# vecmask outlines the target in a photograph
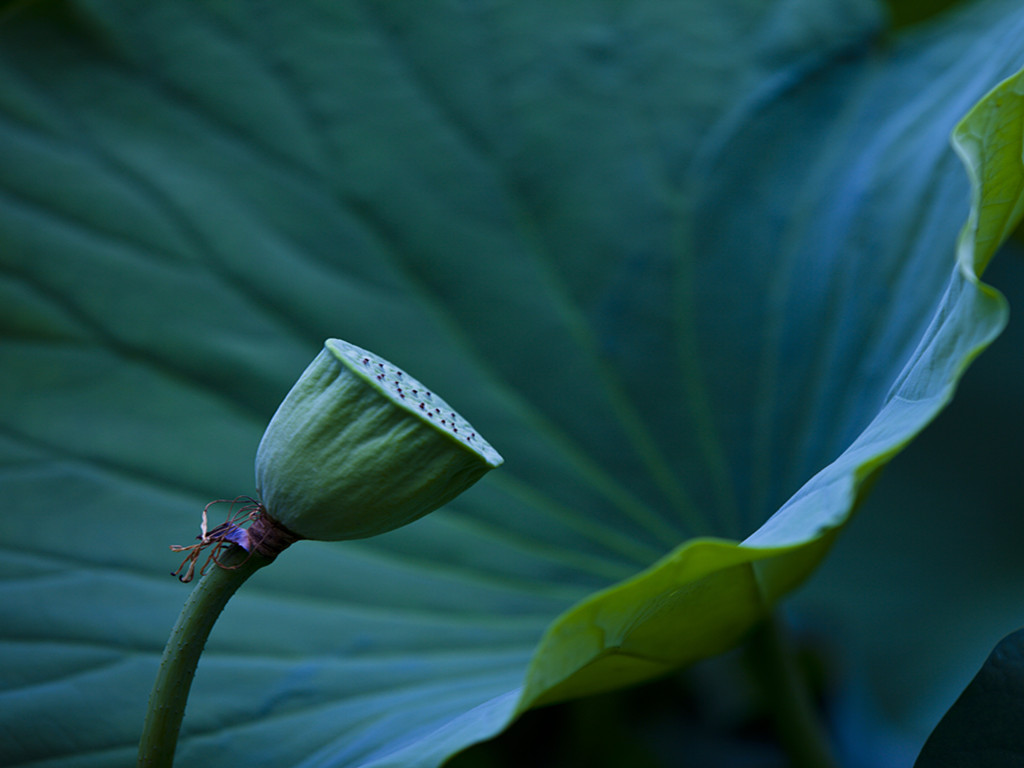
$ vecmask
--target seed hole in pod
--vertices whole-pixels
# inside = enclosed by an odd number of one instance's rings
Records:
[[[483,439],[472,432],[472,427],[440,397],[423,388],[423,384],[412,375],[383,359],[363,349],[339,340],[330,340],[327,345],[338,355],[347,359],[347,363],[358,371],[363,377],[397,406],[411,412],[419,410],[421,419],[423,414],[429,416],[436,430],[442,430],[455,438],[470,450],[477,451],[492,463],[498,458]],[[367,376],[366,371],[373,371],[373,376]]]

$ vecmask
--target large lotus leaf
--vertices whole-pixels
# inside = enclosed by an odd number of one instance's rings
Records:
[[[129,765],[161,644],[184,597],[167,544],[191,539],[206,500],[251,491],[254,448],[274,407],[326,336],[347,338],[408,368],[461,410],[506,457],[506,464],[441,512],[379,539],[330,545],[302,541],[244,587],[220,620],[201,664],[184,726],[181,761],[206,765],[429,765],[501,729],[525,706],[643,679],[726,647],[819,561],[874,472],[947,403],[962,368],[1002,327],[1004,303],[975,278],[1019,213],[1019,103],[1011,84],[973,113],[961,140],[978,197],[956,254],[970,187],[946,137],[985,91],[1024,63],[1024,13],[1011,2],[987,2],[885,45],[873,2],[583,3],[190,3],[27,3],[9,14],[0,30],[0,296],[0,445],[5,489],[0,746],[9,765]]]

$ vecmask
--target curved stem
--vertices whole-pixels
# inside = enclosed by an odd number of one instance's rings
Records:
[[[824,727],[815,710],[805,678],[799,668],[783,624],[775,614],[771,614],[754,629],[749,642],[749,657],[754,674],[766,704],[774,720],[778,737],[789,757],[793,768],[837,768],[838,764],[834,756]]]
[[[256,571],[273,561],[257,553],[248,553],[239,546],[232,545],[220,559],[221,566],[214,565],[200,580],[186,601],[165,647],[156,680],[151,693],[144,727],[139,747],[138,768],[168,768],[172,765],[179,732],[196,667],[210,632],[226,603],[239,587]]]

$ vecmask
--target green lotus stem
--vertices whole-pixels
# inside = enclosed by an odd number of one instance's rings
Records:
[[[805,678],[799,668],[783,623],[775,614],[771,614],[754,629],[749,639],[748,650],[752,669],[768,709],[774,719],[777,736],[788,755],[792,768],[838,768],[838,763],[833,755],[830,743],[822,723],[815,710]]]
[[[450,405],[412,376],[369,351],[338,339],[328,339],[322,351],[301,375],[272,418],[256,451],[255,483],[262,501],[247,497],[210,502],[203,510],[200,543],[170,549],[189,553],[177,572],[186,583],[192,578],[198,561],[209,547],[212,561],[186,602],[166,646],[150,699],[139,751],[138,768],[171,768],[193,676],[211,629],[230,597],[255,571],[269,564],[279,553],[299,539],[337,541],[370,537],[413,522],[458,496],[504,459]],[[228,521],[208,531],[208,510],[214,504],[230,501],[233,514]]]
[[[138,768],[171,768],[175,750],[189,692],[196,668],[211,629],[228,601],[238,588],[255,572],[274,561],[255,552],[249,554],[239,546],[233,545],[218,558],[219,563],[210,568],[202,577],[186,601],[165,647],[157,677],[150,696],[144,728],[139,747]]]

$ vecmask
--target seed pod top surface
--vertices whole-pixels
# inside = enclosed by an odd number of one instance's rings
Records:
[[[373,536],[409,523],[451,500],[503,461],[499,454],[474,428],[440,397],[404,371],[363,348],[331,338],[279,406],[262,439],[256,457],[256,486],[269,515],[295,533],[309,539],[336,540]]]

